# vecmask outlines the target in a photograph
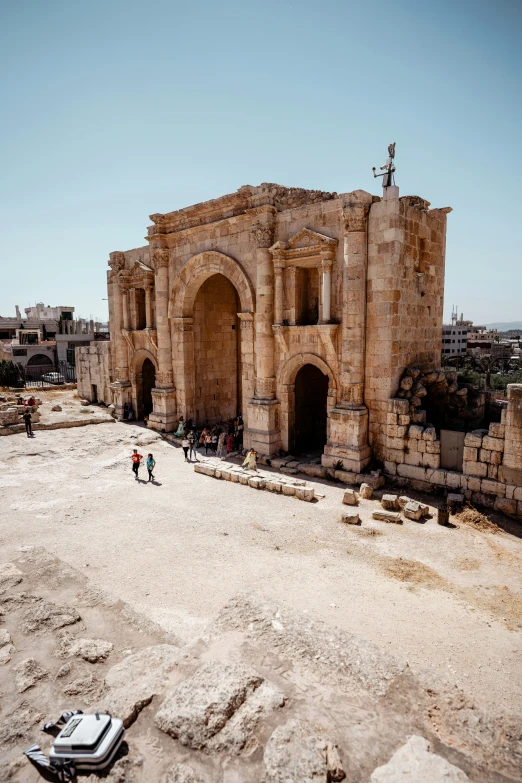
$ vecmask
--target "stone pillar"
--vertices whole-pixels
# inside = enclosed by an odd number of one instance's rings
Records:
[[[129,300],[129,291],[126,287],[122,287],[122,302],[123,314],[122,318],[123,320],[122,327],[125,331],[130,329]]]
[[[153,329],[152,314],[152,301],[151,297],[152,291],[152,284],[146,284],[145,289],[145,300],[146,322],[146,329]]]
[[[273,241],[272,214],[269,226],[265,223],[257,226],[253,229],[252,234],[257,246],[256,253],[255,375],[255,396],[249,400],[246,411],[244,444],[246,448],[254,448],[262,455],[270,455],[276,453],[280,447],[279,402],[275,399],[274,344],[274,337],[272,328],[274,319],[274,300],[282,323],[282,278],[274,267],[269,249]],[[242,318],[241,329],[247,334],[247,325],[246,320]]]
[[[321,300],[322,304],[321,313],[321,323],[330,323],[331,317],[331,271],[333,263],[333,254],[331,250],[321,252],[322,258],[321,268],[322,274],[322,293]]]
[[[341,380],[340,401],[329,411],[328,440],[322,460],[324,465],[333,465],[337,460],[342,459],[344,469],[361,472],[370,460],[371,453],[368,440],[368,411],[364,403],[364,389],[367,262],[367,222],[372,196],[364,191],[356,191],[347,195],[344,210],[343,307],[342,312]]]
[[[158,368],[156,374],[156,388],[152,390],[153,410],[149,417],[149,427],[157,430],[166,432],[174,430],[176,425],[176,408],[175,391],[173,379],[171,338],[170,325],[168,317],[169,289],[169,251],[165,249],[151,250],[152,263],[155,273],[156,324],[157,336],[157,358]]]
[[[275,295],[275,325],[283,325],[284,294],[283,274],[285,266],[285,262],[281,259],[274,256]]]
[[[123,254],[114,252],[111,256],[110,264],[113,270],[108,277],[109,319],[111,334],[113,373],[113,377],[109,387],[112,395],[112,401],[115,406],[115,412],[117,416],[122,417],[125,403],[131,402],[131,384],[129,378],[128,346],[124,334],[124,293],[126,294],[123,283],[119,278],[119,274],[122,270],[124,265]],[[77,321],[77,326],[81,322]]]
[[[522,517],[522,384],[509,384],[507,388],[508,403],[505,415],[505,441],[503,461],[499,469],[499,480],[507,484],[516,486],[518,490],[515,496],[519,503],[519,512]]]

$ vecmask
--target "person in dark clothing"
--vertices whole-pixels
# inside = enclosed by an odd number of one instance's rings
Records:
[[[28,437],[33,437],[32,426],[32,417],[30,411],[26,411],[23,415],[27,436]]]
[[[132,462],[132,469],[135,475],[135,478],[138,479],[138,473],[141,459],[143,458],[141,454],[138,453],[137,449],[134,449],[131,456]]]

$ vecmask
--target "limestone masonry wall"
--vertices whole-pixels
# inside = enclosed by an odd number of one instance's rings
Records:
[[[93,402],[93,385],[96,386],[98,402],[102,402],[108,405],[112,403],[112,394],[110,388],[111,366],[110,341],[93,342],[88,346],[75,348],[77,379],[77,388],[79,396]]]

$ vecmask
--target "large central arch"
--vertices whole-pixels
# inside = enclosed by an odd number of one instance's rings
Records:
[[[231,283],[236,292],[239,305],[238,317],[241,377],[239,385],[241,392],[241,399],[238,406],[245,417],[247,412],[247,400],[254,396],[254,373],[253,314],[255,310],[255,294],[253,285],[242,266],[234,259],[216,251],[207,251],[194,256],[182,268],[174,281],[169,302],[169,316],[172,332],[172,340],[173,362],[178,411],[187,418],[196,419],[198,410],[196,398],[196,364],[194,333],[194,307],[198,293],[206,281],[217,275],[222,275]]]

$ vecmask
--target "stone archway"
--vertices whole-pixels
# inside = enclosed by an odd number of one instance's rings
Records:
[[[254,396],[254,350],[252,321],[255,308],[255,294],[253,286],[242,266],[232,258],[216,251],[208,251],[195,256],[186,263],[174,281],[169,304],[169,315],[172,331],[173,361],[178,413],[188,419],[196,419],[204,409],[198,406],[198,387],[196,375],[196,344],[199,326],[195,319],[194,309],[199,292],[212,285],[211,278],[226,277],[227,284],[233,288],[237,297],[237,321],[229,326],[234,328],[237,336],[238,370],[238,380],[234,415],[240,411],[245,418],[247,411],[247,400]]]
[[[156,361],[152,354],[148,351],[143,349],[136,352],[131,363],[131,374],[132,398],[136,419],[141,420],[149,415],[153,410],[152,390],[154,389],[156,381],[157,365]]]
[[[319,356],[308,352],[291,357],[280,369],[277,381],[277,396],[281,403],[281,437],[283,449],[289,451],[308,446],[312,449],[322,449],[328,440],[329,430],[329,418],[331,410],[336,404],[339,385],[335,374],[326,362]],[[317,427],[311,420],[311,411],[306,409],[315,404],[319,406]],[[305,396],[307,389],[313,392],[313,399],[307,403]],[[296,377],[303,371],[301,378]],[[295,420],[297,415],[301,421]]]

